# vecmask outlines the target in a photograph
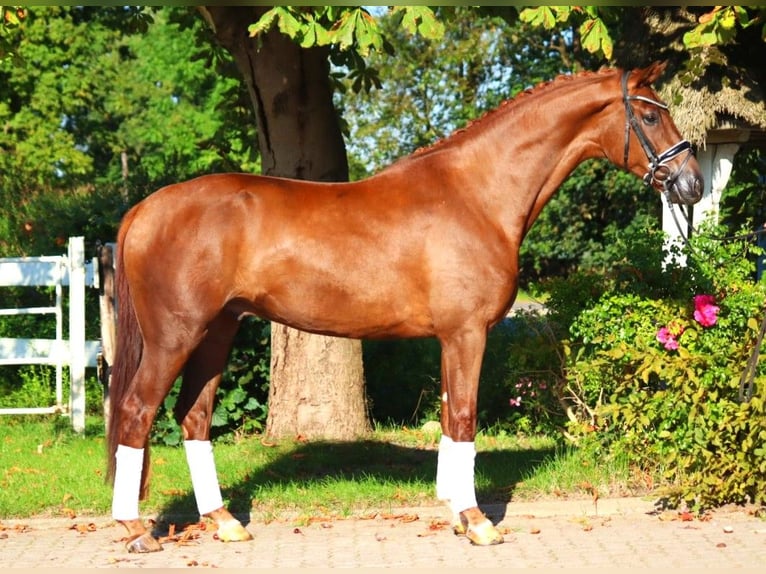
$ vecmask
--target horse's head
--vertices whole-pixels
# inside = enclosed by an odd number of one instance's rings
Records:
[[[704,186],[700,168],[694,156],[690,143],[682,138],[669,113],[668,106],[659,100],[651,85],[665,69],[665,63],[656,62],[645,68],[623,72],[621,78],[622,100],[624,105],[625,125],[623,167],[642,178],[645,182],[666,195],[672,202],[690,205],[700,200]]]

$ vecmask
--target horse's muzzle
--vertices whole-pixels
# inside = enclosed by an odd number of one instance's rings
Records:
[[[704,187],[704,181],[701,175],[694,170],[685,170],[675,178],[668,188],[669,197],[672,202],[685,205],[691,205],[696,203],[702,198]]]

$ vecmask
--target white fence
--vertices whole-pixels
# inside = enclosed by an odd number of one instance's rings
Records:
[[[85,262],[83,237],[70,237],[67,255],[0,259],[0,287],[20,286],[29,287],[41,287],[46,286],[55,288],[55,304],[50,306],[9,309],[0,309],[0,315],[46,314],[54,316],[56,324],[56,339],[0,338],[0,366],[7,365],[38,364],[54,366],[56,371],[56,403],[48,406],[31,405],[27,407],[0,408],[0,414],[36,414],[59,413],[70,415],[74,430],[81,432],[85,425],[85,367],[97,367],[100,348],[100,341],[85,341],[85,287],[98,287],[97,264],[95,260]],[[68,286],[68,339],[64,339],[63,296],[64,286]],[[64,405],[63,390],[63,367],[68,365],[70,378],[70,390],[68,403]]]

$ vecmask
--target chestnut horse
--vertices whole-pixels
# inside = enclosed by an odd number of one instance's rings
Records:
[[[682,139],[667,109],[650,86],[665,69],[662,63],[631,71],[612,69],[561,77],[523,93],[449,138],[400,160],[368,179],[351,183],[320,183],[242,174],[209,175],[163,188],[134,206],[125,216],[118,235],[117,270],[119,309],[117,355],[111,381],[112,409],[108,436],[109,476],[114,482],[113,517],[127,528],[129,551],[146,552],[162,549],[139,518],[139,498],[146,492],[148,441],[155,414],[179,375],[183,376],[176,414],[182,428],[198,511],[216,522],[221,541],[248,540],[252,536],[223,505],[209,435],[214,398],[241,317],[251,314],[313,333],[354,338],[398,338],[437,337],[441,346],[442,437],[437,458],[436,495],[450,505],[455,529],[480,546],[503,542],[503,537],[477,506],[474,483],[477,387],[488,330],[506,316],[516,296],[520,244],[547,201],[578,164],[590,158],[605,158],[639,177],[675,203],[692,204],[700,200],[704,182],[688,141]]]

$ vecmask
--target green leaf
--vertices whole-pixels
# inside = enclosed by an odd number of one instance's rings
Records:
[[[278,26],[280,31],[286,35],[293,39],[297,38],[303,31],[303,27],[301,22],[292,12],[292,11],[286,8],[281,8],[278,13],[279,15]]]
[[[599,17],[591,20],[586,20],[579,28],[582,46],[588,51],[592,53],[602,52],[607,59],[611,59],[613,51],[613,42],[608,30],[603,21]]]
[[[279,13],[282,7],[274,7],[263,14],[259,20],[248,27],[248,30],[250,37],[254,37],[260,34],[268,31],[272,27],[279,16]]]
[[[521,21],[537,27],[541,26],[545,29],[551,29],[555,27],[557,19],[551,7],[547,6],[542,6],[535,8],[525,8],[519,15]]]

